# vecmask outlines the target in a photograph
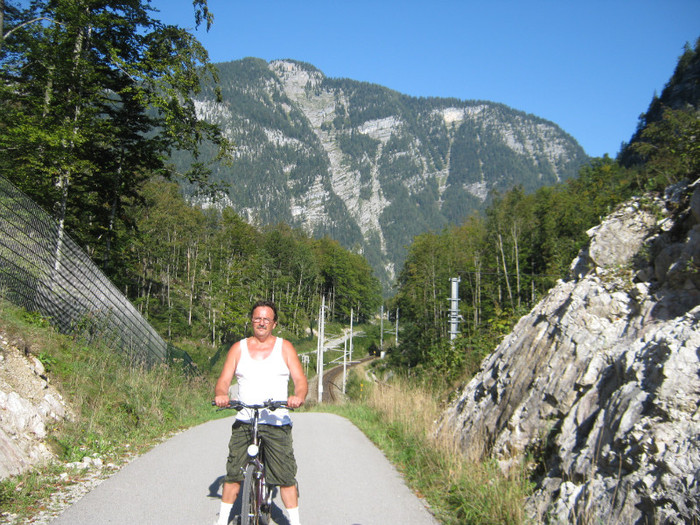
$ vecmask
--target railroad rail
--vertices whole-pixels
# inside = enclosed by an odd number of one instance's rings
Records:
[[[342,400],[343,396],[342,378],[343,370],[343,365],[339,365],[323,372],[323,396],[322,401],[325,403],[330,403]],[[348,371],[353,367],[376,358],[374,356],[370,356],[347,364],[346,371]]]

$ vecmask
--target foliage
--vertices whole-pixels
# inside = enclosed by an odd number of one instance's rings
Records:
[[[640,187],[650,190],[655,190],[674,180],[679,180],[690,174],[697,173],[698,145],[697,130],[700,107],[697,92],[697,78],[700,71],[700,37],[693,46],[687,42],[672,75],[659,96],[654,96],[646,112],[640,116],[637,129],[629,144],[623,146],[618,159],[621,165],[626,167],[647,166],[645,177],[650,178],[648,182],[642,179],[638,181]]]
[[[351,368],[351,370],[346,382],[346,389],[345,391],[348,398],[356,402],[362,402],[366,401],[370,386],[370,382],[363,378]]]
[[[645,160],[646,188],[652,190],[660,190],[666,186],[692,177],[700,172],[700,118],[695,111],[664,109],[662,115],[661,120],[650,123],[640,134],[640,140],[631,145],[631,150],[641,156]]]
[[[352,308],[357,322],[362,322],[374,315],[381,302],[379,281],[375,278],[372,271],[367,262],[362,256],[347,252],[339,243],[326,236],[313,243],[323,287],[328,293],[330,300],[329,306],[331,318],[349,322]]]
[[[365,259],[342,248],[339,243],[328,238],[313,239],[283,223],[258,229],[248,224],[229,208],[220,211],[206,210],[188,205],[181,196],[175,183],[154,180],[144,185],[143,198],[145,205],[135,210],[137,236],[129,251],[134,267],[127,267],[121,279],[129,284],[129,292],[136,305],[153,325],[170,339],[193,339],[217,348],[244,336],[248,327],[250,305],[256,298],[268,298],[276,302],[280,312],[280,325],[296,337],[315,327],[322,294],[326,296],[330,314],[328,320],[349,321],[351,307],[357,323],[373,314],[381,301],[379,283]]]
[[[214,74],[205,49],[185,29],[164,24],[152,17],[149,3],[141,0],[115,1],[70,0],[21,2],[5,1],[6,36],[0,49],[0,98],[3,110],[0,114],[0,145],[2,173],[53,214],[109,272],[120,263],[114,260],[113,250],[128,240],[134,220],[127,212],[145,182],[155,174],[170,174],[166,157],[175,149],[189,150],[198,160],[204,140],[218,145],[217,158],[221,159],[228,154],[228,143],[216,127],[197,118],[192,95],[200,91],[200,77]],[[197,22],[212,23],[206,0],[193,1]],[[186,176],[191,182],[206,183],[206,170],[200,161]]]

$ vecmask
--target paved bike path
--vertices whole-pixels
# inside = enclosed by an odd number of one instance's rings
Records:
[[[223,475],[232,418],[225,418],[200,425],[177,435],[131,462],[61,514],[51,525],[117,524],[122,525],[210,525],[214,522],[220,503],[220,485]],[[301,522],[305,525],[436,525],[435,521],[418,498],[407,488],[401,477],[380,451],[347,419],[332,414],[316,413],[295,413],[293,436],[298,465]],[[278,495],[272,517],[276,525],[288,525]]]

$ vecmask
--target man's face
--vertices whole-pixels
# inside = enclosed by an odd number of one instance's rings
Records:
[[[276,325],[274,321],[274,311],[269,307],[263,306],[265,307],[257,307],[253,312],[252,320],[254,332],[256,336],[269,336]]]

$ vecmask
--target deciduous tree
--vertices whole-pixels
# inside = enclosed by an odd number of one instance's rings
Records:
[[[229,147],[217,128],[198,119],[191,96],[199,90],[203,69],[213,72],[205,48],[185,29],[160,23],[146,0],[33,0],[26,5],[6,0],[3,12],[9,16],[4,21],[5,37],[0,54],[0,98],[3,110],[0,115],[0,149],[2,173],[57,216],[60,232],[67,223],[72,233],[106,263],[110,260],[117,222],[128,221],[124,202],[136,198],[144,181],[155,174],[168,174],[167,157],[175,149],[189,150],[198,158],[201,143],[208,141],[218,144],[220,155],[226,155]],[[197,22],[212,23],[206,0],[194,0]],[[186,176],[198,182],[205,182],[200,162]]]

